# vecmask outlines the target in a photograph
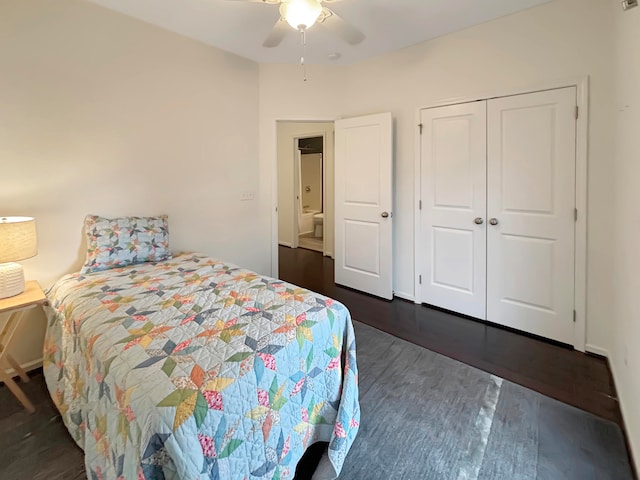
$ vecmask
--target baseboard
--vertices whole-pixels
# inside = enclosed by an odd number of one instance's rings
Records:
[[[293,248],[293,244],[291,242],[287,242],[280,241],[277,243],[281,246],[284,246],[289,248]]]
[[[585,351],[589,353],[595,354],[606,358],[609,358],[609,354],[607,350],[598,346],[590,344],[586,344],[585,347]]]
[[[21,365],[22,368],[27,372],[42,367],[43,363],[43,359],[41,358],[26,363]],[[7,370],[7,374],[11,376],[13,378],[18,376],[18,373],[12,368]],[[0,382],[1,385],[4,382]]]
[[[407,293],[395,291],[393,294],[396,297],[413,302],[415,301],[415,296]]]
[[[625,413],[628,409],[625,398],[621,397],[616,375],[617,370],[614,364],[612,357],[607,356],[607,360],[612,377],[612,379],[616,393],[622,419],[622,429],[628,449],[629,459],[633,473],[634,478],[638,478],[638,465],[637,461],[640,460],[640,445],[635,445],[627,429],[627,422]]]

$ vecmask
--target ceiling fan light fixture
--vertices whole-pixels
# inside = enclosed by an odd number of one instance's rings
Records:
[[[280,9],[281,16],[288,22],[291,27],[297,30],[303,29],[307,29],[314,24],[322,12],[322,5],[316,0],[286,0],[281,4]]]

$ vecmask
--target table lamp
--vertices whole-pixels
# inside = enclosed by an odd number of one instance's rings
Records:
[[[35,218],[27,217],[0,217],[0,299],[14,296],[24,292],[25,286],[23,267],[19,264],[14,262],[32,257],[37,254]]]

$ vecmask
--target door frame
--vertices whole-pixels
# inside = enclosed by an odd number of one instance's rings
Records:
[[[271,186],[271,276],[277,279],[279,274],[278,235],[278,134],[278,122],[317,123],[328,122],[334,122],[342,117],[336,116],[298,115],[288,115],[282,114],[271,118],[269,122],[271,126],[271,133],[266,137],[272,139],[273,143],[268,150],[271,154],[270,164],[272,177]],[[323,148],[326,152],[326,137]]]
[[[299,138],[293,137],[293,172],[294,172],[293,179],[294,184],[293,191],[293,229],[292,248],[299,248],[300,217],[300,198],[301,193],[300,189],[301,181],[301,153],[298,144]]]
[[[588,345],[586,339],[587,310],[586,306],[587,294],[587,224],[588,211],[587,198],[588,162],[589,91],[589,76],[580,76],[539,83],[529,86],[482,93],[466,97],[455,97],[434,102],[418,108],[415,115],[416,132],[414,147],[415,154],[414,213],[414,301],[418,304],[422,303],[421,281],[424,253],[420,247],[420,242],[423,235],[421,217],[421,188],[422,172],[421,141],[422,137],[420,133],[421,113],[424,109],[523,94],[569,87],[576,87],[576,100],[579,112],[576,122],[576,196],[575,201],[578,214],[575,224],[574,253],[575,257],[574,268],[574,308],[576,313],[573,345],[576,350],[583,352],[587,351],[602,355],[601,349]]]

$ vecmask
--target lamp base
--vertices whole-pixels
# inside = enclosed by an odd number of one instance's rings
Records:
[[[11,262],[9,263],[0,264],[0,299],[11,297],[22,293],[25,289],[25,282],[23,268],[20,264]]]

